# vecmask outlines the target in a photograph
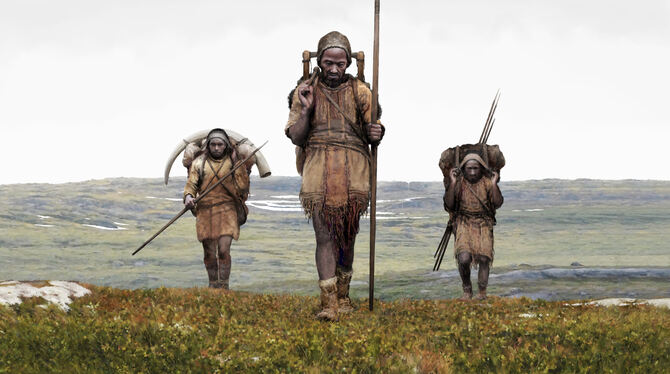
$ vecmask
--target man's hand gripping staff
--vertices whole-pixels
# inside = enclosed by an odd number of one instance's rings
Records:
[[[303,118],[308,120],[312,113],[315,105],[314,98],[314,83],[316,78],[320,73],[320,68],[315,67],[310,78],[300,84],[297,89],[298,93],[298,97],[302,106],[301,120]],[[371,144],[378,144],[381,140],[383,136],[383,132],[382,125],[377,123],[368,123],[366,126],[366,134]],[[302,125],[308,125],[307,123]]]

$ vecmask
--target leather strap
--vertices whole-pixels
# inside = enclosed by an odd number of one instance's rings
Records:
[[[361,134],[361,129],[357,126],[357,122],[351,120],[348,116],[338,104],[334,100],[327,92],[317,85],[317,89],[322,93],[323,93],[326,98],[335,108],[343,117],[346,121],[352,128],[354,132],[364,143],[368,143],[367,136],[366,138],[362,132]],[[354,98],[355,102],[358,98]]]
[[[464,183],[466,186],[472,193],[481,205],[485,210],[488,215],[495,221],[495,213],[490,210],[488,206],[482,201],[472,188],[469,183]]]

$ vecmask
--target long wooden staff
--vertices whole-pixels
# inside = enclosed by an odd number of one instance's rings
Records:
[[[371,190],[370,213],[370,255],[369,286],[369,310],[372,311],[374,307],[374,277],[375,255],[376,221],[376,201],[377,179],[377,143],[371,144],[371,155],[370,186]],[[378,119],[378,79],[379,57],[379,20],[380,0],[375,0],[374,17],[374,35],[373,58],[373,77],[372,100],[371,123],[376,123]]]
[[[199,201],[210,192],[224,180],[235,172],[236,169],[243,165],[257,152],[265,145],[267,144],[267,141],[255,149],[250,155],[240,162],[237,163],[230,171],[220,178],[195,199],[195,204]],[[155,238],[159,235],[168,227],[189,210],[185,207],[166,224],[147,240],[138,248],[132,253],[133,256],[141,250],[147,245]]]

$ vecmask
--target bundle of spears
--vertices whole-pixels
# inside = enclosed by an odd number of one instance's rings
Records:
[[[443,152],[440,161],[440,167],[445,178],[445,190],[448,189],[449,180],[449,172],[454,167],[458,168],[463,157],[469,153],[478,153],[487,164],[491,170],[499,171],[505,164],[504,158],[498,146],[487,146],[487,142],[492,128],[495,121],[494,115],[497,108],[500,95],[500,90],[498,90],[494,98],[483,129],[477,144],[466,144],[448,149]],[[434,254],[435,263],[432,271],[438,271],[441,265],[443,259],[450,239],[456,228],[455,223],[456,212],[449,211],[450,218],[441,240]]]

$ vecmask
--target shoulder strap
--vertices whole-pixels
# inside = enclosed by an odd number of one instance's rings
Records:
[[[198,174],[198,182],[197,180],[198,190],[202,182],[204,175],[203,177],[204,172],[203,170],[204,162],[202,157],[200,156],[199,156],[195,158],[194,159],[190,166],[189,172],[189,174],[194,167],[195,169]]]
[[[216,171],[214,168],[209,159],[207,157],[206,161],[207,163],[215,174],[213,178],[208,182],[204,189],[208,188],[212,182],[219,179],[219,172],[223,166],[223,162]],[[204,172],[205,164],[204,166],[205,161],[203,161],[203,166],[199,171],[200,175],[200,179],[203,180],[204,178]],[[220,184],[223,185],[223,183]]]
[[[199,180],[201,183],[204,178],[205,159],[204,157],[200,159],[202,162],[196,164],[195,166],[198,167],[199,165],[199,169],[197,170],[199,175]]]
[[[351,119],[349,117],[339,105],[334,100],[329,93],[325,91],[319,86],[317,86],[319,90],[323,93],[326,98],[344,118],[347,123],[351,126],[355,133],[360,139],[366,143],[368,142],[367,138],[359,127],[357,123]]]
[[[350,79],[353,92],[356,109],[357,115],[357,117],[360,123],[364,123],[364,117],[363,113],[359,99],[358,92],[358,79],[356,78],[351,77]]]
[[[221,185],[224,189],[232,198],[234,203],[237,207],[244,206],[244,203],[240,197],[236,194],[232,192],[228,189],[224,183],[221,183]],[[231,177],[236,188],[239,189],[239,187],[235,178],[235,175],[232,175]]]
[[[470,185],[471,184],[466,183],[467,188],[469,189],[481,205],[490,216],[495,219],[495,213],[490,210],[489,208],[480,198],[475,192]]]

